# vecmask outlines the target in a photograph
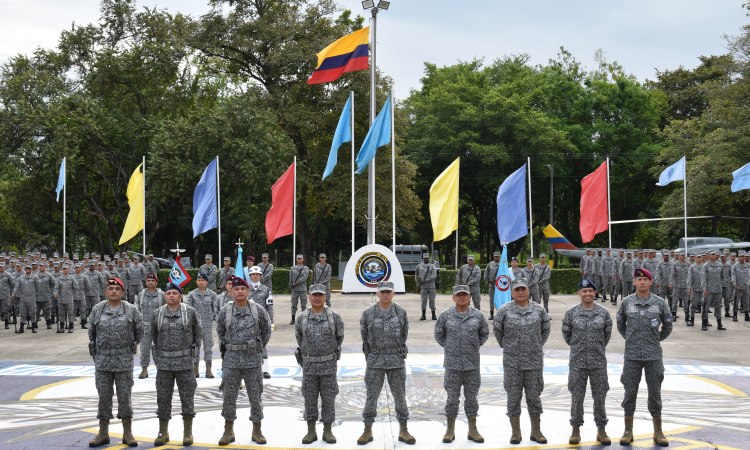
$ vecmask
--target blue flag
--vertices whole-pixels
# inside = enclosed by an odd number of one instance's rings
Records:
[[[193,200],[193,212],[194,216],[192,225],[194,232],[194,238],[206,231],[218,227],[217,192],[217,171],[216,169],[217,161],[215,158],[207,167],[204,171],[200,180],[195,188]]]
[[[59,202],[59,195],[61,191],[63,191],[65,184],[66,158],[64,158],[61,164],[60,168],[58,181],[56,189],[57,197],[57,202]]]
[[[369,163],[375,156],[378,147],[391,143],[391,97],[389,96],[380,112],[373,123],[356,158],[356,162],[358,166],[356,173],[361,174],[367,167]]]
[[[350,95],[339,120],[333,140],[326,167],[323,176],[323,180],[330,175],[331,175],[337,163],[337,156],[339,147],[344,143],[352,141],[351,130],[351,108],[352,96]]]
[[[236,265],[235,270],[235,276],[244,279],[244,274],[242,256],[243,256],[242,249],[240,246],[238,249],[238,253]]]
[[[507,256],[507,246],[503,244],[503,250],[494,285],[495,292],[494,295],[494,304],[496,309],[498,309],[503,305],[511,301],[511,281],[515,278],[511,270],[509,272]]]
[[[665,186],[674,181],[684,180],[685,164],[685,156],[678,161],[666,169],[660,174],[659,181],[656,185],[659,186]]]
[[[184,287],[187,283],[191,281],[192,279],[186,271],[180,261],[180,257],[178,255],[168,277],[168,281],[177,285]]]
[[[510,243],[528,234],[527,226],[526,205],[526,185],[525,180],[527,167],[525,163],[524,165],[508,177],[501,185],[498,192],[496,200],[497,206],[497,223],[499,240],[503,244]]]
[[[750,162],[732,173],[733,177],[733,181],[731,187],[732,192],[737,192],[737,191],[750,188]]]

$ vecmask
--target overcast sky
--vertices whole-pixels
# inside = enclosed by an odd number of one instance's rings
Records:
[[[392,0],[390,9],[379,14],[378,35],[378,66],[395,80],[397,98],[404,99],[411,89],[419,89],[425,60],[441,66],[478,57],[488,62],[503,55],[529,53],[533,63],[546,63],[549,58],[555,58],[560,46],[564,46],[589,69],[595,68],[594,51],[604,49],[608,61],[616,61],[641,81],[655,78],[655,68],[662,70],[697,66],[697,56],[726,53],[723,33],[737,35],[741,26],[750,22],[742,7],[743,0],[644,0],[598,1],[580,0],[570,2],[550,1],[461,0]],[[0,63],[17,53],[30,53],[38,46],[54,48],[61,30],[70,28],[72,23],[84,24],[97,21],[99,16],[99,0],[0,0]],[[155,6],[196,16],[208,11],[207,0],[138,0],[138,6]],[[365,16],[359,0],[339,0],[340,5]]]

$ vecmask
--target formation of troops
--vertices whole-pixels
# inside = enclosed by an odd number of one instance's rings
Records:
[[[234,442],[238,394],[243,384],[250,404],[253,443],[266,444],[262,431],[263,409],[263,378],[269,378],[266,347],[275,328],[271,276],[273,269],[264,253],[262,264],[256,265],[253,256],[247,259],[243,277],[235,277],[230,258],[225,258],[221,270],[212,264],[211,254],[198,272],[197,288],[184,297],[181,287],[168,282],[163,291],[157,287],[157,266],[118,254],[114,259],[86,254],[83,259],[33,254],[19,264],[14,254],[3,255],[0,264],[0,299],[4,321],[20,319],[20,333],[27,322],[33,333],[42,312],[49,324],[72,333],[75,316],[80,315],[82,328],[88,329],[89,349],[95,364],[95,382],[99,397],[99,432],[89,446],[107,445],[115,391],[125,446],[138,445],[132,434],[132,392],[134,356],[140,347],[141,378],[146,378],[152,357],[156,367],[158,434],[154,442],[157,446],[168,443],[173,389],[177,385],[184,427],[183,445],[193,444],[192,427],[201,345],[208,379],[212,377],[213,326],[220,340],[224,429],[218,444],[223,446]],[[710,305],[720,314],[723,296],[735,293],[725,305],[740,303],[747,318],[748,280],[744,253],[725,273],[726,262],[716,262],[719,255],[711,252],[703,266],[699,255],[685,273],[687,292],[684,296],[679,260],[672,263],[668,254],[650,266],[641,254],[634,260],[629,250],[619,261],[606,250],[607,256],[591,255],[581,263],[583,279],[577,288],[581,303],[569,309],[563,319],[562,334],[571,348],[568,390],[572,393],[570,444],[579,444],[586,385],[591,385],[598,442],[609,445],[605,400],[608,389],[606,350],[614,324],[625,341],[623,373],[625,428],[620,444],[627,445],[633,441],[633,421],[639,384],[644,371],[648,388],[648,409],[653,419],[655,444],[669,445],[661,427],[661,385],[664,375],[661,342],[669,336],[677,307],[690,308],[691,320],[697,310],[706,321]],[[548,311],[550,270],[542,254],[539,264],[520,268],[514,257],[510,265],[515,277],[511,284],[512,301],[491,312],[492,333],[503,351],[504,384],[512,445],[522,442],[520,418],[524,393],[531,424],[529,439],[543,445],[547,441],[541,430],[543,375],[543,348],[552,330]],[[483,274],[472,258],[458,272],[452,298],[454,305],[437,315],[435,309],[435,271],[427,254],[415,277],[422,294],[422,320],[426,320],[426,306],[431,308],[435,339],[444,349],[447,427],[442,442],[453,442],[462,388],[470,441],[484,442],[475,422],[479,412],[478,393],[481,386],[480,349],[490,337],[490,325],[480,309],[479,282],[490,282],[496,275],[500,256],[498,252]],[[300,254],[288,282],[292,295],[292,321],[298,346],[295,355],[303,373],[301,392],[308,429],[301,442],[309,444],[317,440],[316,422],[322,419],[324,442],[336,443],[332,428],[339,389],[336,375],[344,337],[344,324],[339,314],[330,307],[330,268],[323,253],[313,271],[313,283],[307,287],[308,271]],[[367,393],[363,413],[364,431],[357,441],[361,446],[375,439],[371,428],[378,414],[377,403],[387,379],[399,426],[398,440],[411,445],[417,442],[408,430],[409,410],[406,398],[406,365],[409,322],[407,311],[394,301],[394,284],[385,280],[377,284],[377,302],[363,311],[360,320],[361,347],[366,359],[365,384]],[[605,302],[608,292],[614,304],[620,291],[623,295],[614,323],[607,309],[594,301],[601,295]],[[726,276],[730,280],[729,291],[723,292]]]

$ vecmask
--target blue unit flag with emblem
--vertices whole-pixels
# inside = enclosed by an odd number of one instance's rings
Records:
[[[494,285],[495,292],[494,295],[494,304],[496,309],[498,309],[503,305],[511,301],[511,281],[515,279],[511,270],[509,272],[507,254],[507,246],[503,244],[503,249]]]
[[[183,287],[192,280],[192,279],[183,266],[180,261],[180,256],[178,254],[168,277],[168,281],[177,285]]]

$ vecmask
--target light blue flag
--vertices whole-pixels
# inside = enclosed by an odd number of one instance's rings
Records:
[[[216,165],[218,160],[214,159],[207,167],[204,171],[200,180],[195,188],[193,200],[193,212],[194,216],[192,225],[194,232],[194,238],[206,231],[218,227],[217,192]]]
[[[674,181],[684,180],[685,164],[685,156],[678,161],[666,169],[660,174],[659,181],[656,185],[659,186],[665,186]]]
[[[61,191],[63,191],[65,184],[66,158],[64,158],[61,164],[60,168],[58,181],[56,189],[57,197],[57,202],[59,202],[59,195]]]
[[[733,172],[733,180],[731,188],[732,192],[737,192],[737,191],[750,188],[750,162],[739,169]]]
[[[356,158],[356,162],[358,166],[356,173],[361,174],[367,167],[369,163],[375,156],[377,148],[391,142],[391,97],[389,96],[380,112],[373,123]]]
[[[528,234],[526,210],[526,185],[525,180],[527,167],[525,163],[524,165],[508,177],[501,185],[498,192],[496,200],[497,208],[497,219],[498,235],[502,244],[510,243]]]
[[[509,271],[507,259],[507,246],[503,244],[503,250],[496,277],[495,282],[494,304],[496,309],[498,309],[503,305],[511,301],[511,281],[515,279],[512,271]]]
[[[244,279],[244,272],[243,267],[244,269],[243,256],[242,249],[240,246],[238,249],[238,253],[236,265],[235,270],[235,276]]]
[[[351,106],[352,96],[350,95],[339,120],[333,140],[326,167],[323,176],[323,180],[330,175],[331,175],[337,163],[338,150],[341,145],[352,140],[351,131]]]

